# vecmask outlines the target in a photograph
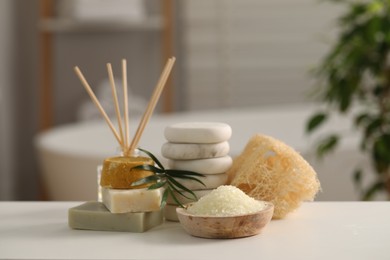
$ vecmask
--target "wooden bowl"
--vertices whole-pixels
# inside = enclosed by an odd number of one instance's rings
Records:
[[[274,209],[274,205],[269,202],[265,202],[266,206],[263,210],[254,213],[242,215],[221,217],[215,216],[190,215],[185,208],[177,208],[176,211],[180,222],[186,232],[193,236],[205,238],[235,238],[251,236],[259,234],[264,227],[269,223],[272,217]]]

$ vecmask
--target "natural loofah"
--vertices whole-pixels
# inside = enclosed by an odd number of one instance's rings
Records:
[[[229,184],[238,187],[248,195],[257,199],[272,202],[275,206],[273,218],[276,219],[284,218],[290,212],[299,207],[302,201],[312,201],[317,193],[320,189],[320,185],[316,173],[304,158],[292,148],[278,140],[268,136],[257,134],[250,139],[243,152],[234,160],[233,165],[228,172],[229,178]]]

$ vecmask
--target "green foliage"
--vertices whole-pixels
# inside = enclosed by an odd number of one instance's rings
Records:
[[[309,133],[313,131],[326,121],[327,117],[327,114],[323,113],[316,113],[318,114],[314,114],[309,120],[306,127],[306,132]]]
[[[323,158],[322,157],[335,149],[337,145],[339,140],[339,136],[335,134],[331,135],[330,135],[322,139],[317,146],[316,153],[319,158]]]
[[[370,157],[374,169],[377,174],[374,183],[366,187],[362,187],[362,177],[364,173],[360,168],[354,172],[354,183],[362,191],[362,199],[372,199],[378,192],[385,191],[390,196],[390,65],[389,61],[390,55],[390,0],[352,1],[340,0],[331,1],[346,5],[346,11],[338,20],[340,32],[338,39],[330,51],[314,71],[314,76],[318,81],[316,98],[327,105],[328,110],[313,115],[308,121],[306,127],[307,134],[316,131],[334,112],[343,114],[349,112],[351,107],[356,105],[364,109],[354,116],[354,127],[362,133],[360,149]],[[322,157],[334,150],[342,135],[332,133],[327,136],[316,145],[317,155]]]
[[[165,207],[168,196],[171,196],[176,203],[181,207],[184,207],[180,201],[176,197],[176,193],[188,199],[197,200],[197,196],[194,192],[183,185],[176,179],[183,179],[192,180],[197,182],[205,186],[205,184],[200,180],[196,177],[203,177],[205,175],[190,171],[177,170],[169,169],[165,169],[159,160],[150,152],[143,149],[139,148],[137,149],[141,151],[148,155],[155,163],[158,167],[150,165],[140,165],[133,168],[136,169],[140,169],[153,172],[155,174],[140,179],[132,183],[131,186],[136,186],[146,184],[151,184],[148,188],[149,190],[156,189],[163,187],[165,188],[161,201],[161,208]],[[190,197],[184,194],[184,191],[189,193],[192,196]]]

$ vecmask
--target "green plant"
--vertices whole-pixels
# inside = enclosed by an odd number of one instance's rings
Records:
[[[346,5],[346,12],[338,19],[340,32],[335,44],[319,65],[314,71],[314,75],[318,82],[316,89],[316,98],[326,105],[324,109],[315,113],[307,122],[306,129],[308,133],[312,133],[325,123],[333,113],[352,113],[355,128],[362,134],[359,149],[370,157],[375,174],[375,181],[367,186],[362,181],[364,174],[363,170],[358,166],[354,172],[354,182],[361,192],[362,199],[369,200],[379,193],[384,191],[390,199],[390,52],[390,0],[353,1],[339,0],[332,0]],[[330,133],[316,144],[317,155],[321,157],[334,150],[343,136],[339,133]]]
[[[149,156],[153,160],[157,166],[147,165],[148,164],[140,165],[133,168],[136,169],[140,169],[153,172],[154,174],[140,179],[134,182],[133,182],[131,186],[136,186],[146,184],[151,184],[148,188],[150,190],[165,187],[161,201],[161,208],[165,207],[168,196],[172,196],[173,199],[180,207],[184,207],[180,201],[175,194],[177,194],[186,198],[196,201],[197,197],[195,193],[191,190],[179,182],[177,179],[185,179],[195,181],[205,186],[205,184],[200,180],[196,177],[204,177],[204,175],[196,172],[180,170],[170,169],[165,169],[161,162],[150,152],[144,149],[138,148],[138,150],[143,152]],[[185,195],[185,192],[189,193],[191,197]]]

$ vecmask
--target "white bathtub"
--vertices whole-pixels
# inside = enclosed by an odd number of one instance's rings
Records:
[[[230,141],[232,156],[238,155],[242,150],[251,136],[256,133],[262,133],[280,139],[300,152],[312,165],[317,172],[322,186],[322,192],[318,195],[317,200],[357,200],[358,196],[354,189],[351,174],[357,162],[367,165],[367,161],[357,150],[357,139],[356,135],[351,134],[336,152],[321,162],[316,161],[311,150],[312,139],[304,134],[304,126],[307,119],[314,111],[314,107],[308,106],[297,106],[295,107],[283,107],[272,109],[259,108],[183,113],[168,115],[155,115],[148,124],[140,142],[141,147],[151,151],[160,157],[160,148],[164,141],[163,130],[168,125],[176,122],[195,121],[218,121],[230,124],[233,130],[233,135]],[[37,136],[36,141],[43,177],[50,200],[74,200],[83,201],[96,199],[97,182],[96,173],[96,168],[106,157],[115,155],[118,151],[116,142],[107,125],[101,121],[95,122],[78,123],[54,128]],[[326,128],[322,132],[329,131],[330,129],[349,130],[349,122],[338,117]],[[131,132],[132,134],[139,120],[131,120]]]

